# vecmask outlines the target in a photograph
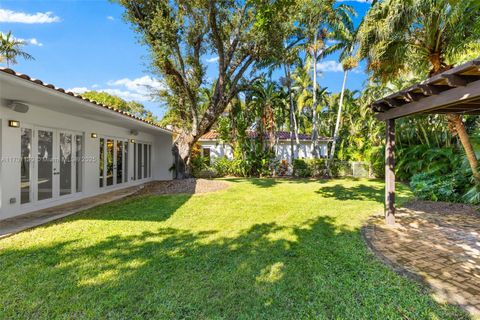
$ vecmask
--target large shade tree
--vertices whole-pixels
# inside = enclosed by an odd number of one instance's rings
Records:
[[[368,69],[373,73],[373,77],[384,81],[400,75],[407,70],[423,71],[424,75],[432,76],[448,69],[458,62],[455,58],[471,48],[472,43],[480,42],[480,0],[386,0],[375,3],[366,16],[359,32],[360,56],[367,59]],[[478,162],[461,116],[457,114],[449,114],[447,117],[452,131],[457,134],[464,148],[474,176],[479,182]]]
[[[293,0],[248,0],[244,1],[224,0],[116,0],[126,8],[125,16],[151,50],[153,67],[165,81],[167,88],[162,94],[162,98],[166,101],[170,112],[174,114],[176,119],[175,128],[177,133],[173,148],[177,179],[190,176],[190,157],[192,147],[201,136],[209,130],[231,101],[243,88],[244,82],[253,80],[248,75],[255,70],[255,64],[263,58],[282,54],[285,35],[285,22],[288,18]],[[205,73],[205,59],[212,56],[217,56],[218,77],[214,83],[214,90],[207,104],[201,102],[200,96],[201,88],[208,85]]]

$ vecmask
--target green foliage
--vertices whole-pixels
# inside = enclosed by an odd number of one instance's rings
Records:
[[[477,42],[480,38],[480,17],[477,13],[480,9],[480,2],[476,0],[462,0],[453,5],[450,0],[414,0],[410,1],[398,0],[377,1],[369,11],[364,20],[359,32],[360,58],[366,58],[369,70],[373,71],[373,76],[385,80],[395,77],[409,69],[418,71],[425,76],[430,71],[436,72],[446,67],[448,63],[454,64],[459,62],[454,60],[471,49],[471,44]]]
[[[294,159],[293,164],[293,175],[299,177],[304,178],[313,176],[312,175],[312,170],[306,160],[302,159]]]
[[[199,155],[195,156],[193,156],[191,160],[192,174],[196,177],[198,177],[202,172],[203,171],[209,168],[208,163],[208,159]]]
[[[417,197],[425,200],[440,201],[459,202],[463,200],[464,189],[468,184],[468,180],[465,175],[465,173],[460,170],[456,170],[455,172],[443,175],[439,175],[438,172],[426,172],[415,174],[412,178],[410,184],[415,195]]]
[[[17,64],[17,57],[21,57],[27,60],[34,60],[33,56],[22,50],[22,47],[26,45],[25,41],[14,38],[11,31],[6,34],[0,32],[0,63],[5,62],[8,67],[12,64]]]
[[[427,145],[417,145],[411,147],[398,150],[397,157],[397,177],[401,180],[408,181],[413,176],[419,173],[426,172],[437,175],[440,177],[453,171],[457,168],[461,166],[463,159],[460,152],[457,148],[450,147],[440,148],[432,148]]]
[[[90,91],[82,93],[82,97],[110,106],[129,113],[145,120],[155,122],[153,123],[158,123],[157,117],[153,115],[153,113],[145,108],[142,104],[134,101],[127,101],[117,96],[105,92]]]

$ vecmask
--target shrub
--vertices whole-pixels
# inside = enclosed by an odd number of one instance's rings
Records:
[[[370,150],[367,157],[368,161],[370,164],[372,172],[374,176],[374,177],[382,179],[385,177],[385,148],[386,147],[383,146],[379,147],[375,147]]]
[[[201,156],[197,155],[192,157],[191,162],[192,173],[195,177],[201,172],[207,169],[208,167],[207,163],[207,159]]]
[[[449,201],[454,202],[458,201],[458,195],[455,191],[455,186],[451,178],[447,176],[438,176],[428,172],[426,173],[419,173],[414,175],[411,180],[410,185],[414,193],[417,198],[425,200],[440,201]]]
[[[410,185],[416,197],[420,199],[436,201],[461,202],[467,199],[463,196],[469,187],[469,177],[465,173],[464,168],[460,168],[449,174],[439,174],[438,171],[430,171],[423,173],[419,173],[414,175],[411,180]],[[471,202],[476,202],[472,200]]]
[[[283,176],[287,174],[289,170],[289,164],[287,160],[281,160],[278,164],[275,171],[278,176]]]
[[[293,164],[293,175],[297,177],[301,177],[303,178],[312,176],[312,171],[310,167],[304,159],[294,159]]]

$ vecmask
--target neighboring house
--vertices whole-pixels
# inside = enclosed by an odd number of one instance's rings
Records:
[[[222,157],[233,158],[233,151],[230,145],[221,141],[218,133],[214,131],[210,131],[203,135],[198,142],[201,147],[202,156],[209,158],[212,164],[216,158]],[[290,132],[277,131],[276,134],[277,143],[275,148],[276,158],[278,160],[286,160],[291,164],[291,147]],[[312,152],[313,150],[313,143],[310,135],[303,134],[299,134],[299,145],[297,146],[294,139],[295,159],[308,159],[313,158]],[[327,157],[328,149],[328,143],[332,141],[332,138],[320,137],[317,145],[320,157]],[[251,139],[255,138],[256,134],[255,132],[248,132]],[[266,142],[269,137],[265,137]]]
[[[171,149],[173,132],[111,107],[99,104],[72,93],[7,69],[0,68],[0,212],[0,220],[110,191],[132,186],[153,180],[168,180],[173,177],[169,170],[173,162]]]

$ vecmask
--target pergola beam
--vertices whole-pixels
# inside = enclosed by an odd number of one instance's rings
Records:
[[[431,112],[435,110],[444,108],[454,104],[465,104],[470,100],[477,99],[480,94],[480,80],[466,84],[465,86],[456,87],[442,92],[436,95],[429,96],[417,101],[412,102],[396,108],[393,108],[377,115],[377,119],[384,121],[390,119],[394,119],[420,113]],[[468,114],[468,110],[464,113]]]

